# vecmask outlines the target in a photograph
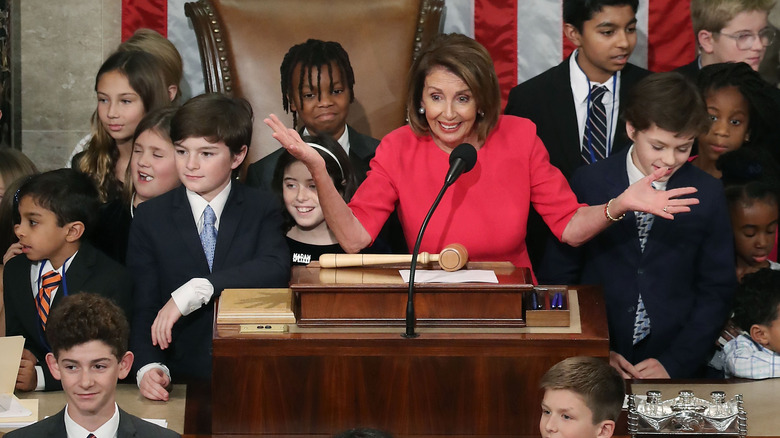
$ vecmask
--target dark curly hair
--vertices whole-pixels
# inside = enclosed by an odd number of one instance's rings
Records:
[[[120,360],[128,350],[129,324],[123,312],[114,302],[107,298],[99,295],[88,293],[79,293],[64,297],[58,305],[53,307],[47,321],[46,336],[55,358],[61,352],[91,341],[101,341],[110,347],[115,357]]]
[[[778,317],[778,306],[780,306],[780,272],[766,268],[744,276],[736,294],[733,320],[740,327],[749,331],[750,327],[756,324],[770,326]]]

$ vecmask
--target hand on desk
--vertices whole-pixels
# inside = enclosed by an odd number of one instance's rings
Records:
[[[37,363],[37,358],[29,350],[25,349],[23,351],[15,386],[16,390],[23,391],[33,391],[37,386],[37,373],[35,367]]]
[[[147,371],[142,378],[139,387],[141,394],[146,398],[152,400],[157,400],[168,401],[169,397],[169,391],[171,387],[171,382],[167,375],[159,368],[152,368]]]
[[[167,348],[172,341],[171,331],[173,326],[182,315],[172,297],[159,312],[152,325],[151,330],[152,343],[159,346],[163,350]]]

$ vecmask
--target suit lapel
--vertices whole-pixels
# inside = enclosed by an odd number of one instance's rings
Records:
[[[609,169],[606,178],[608,186],[608,199],[613,199],[620,195],[629,185],[628,175],[626,167],[627,149],[612,158],[613,165]],[[622,239],[628,242],[633,251],[641,252],[636,221],[636,215],[632,212],[627,212],[625,218],[612,226],[622,234]]]
[[[244,198],[246,194],[243,187],[239,183],[234,181],[231,186],[231,190],[219,221],[219,227],[213,265],[213,271],[222,265],[226,259],[232,241],[238,228],[240,219],[243,215],[243,211],[245,207]]]
[[[64,414],[65,410],[63,409],[53,416],[51,417],[50,426],[48,432],[46,436],[53,438],[67,438],[67,433],[64,420]],[[40,421],[49,421],[47,419]]]
[[[78,252],[74,257],[63,278],[65,283],[65,288],[60,287],[55,296],[52,306],[56,306],[58,302],[62,300],[65,294],[63,290],[67,289],[68,294],[78,293],[81,292],[85,284],[92,272],[92,268],[96,262],[96,249],[86,242],[82,242]]]
[[[172,199],[172,204],[173,223],[177,225],[177,229],[188,253],[193,254],[193,258],[197,258],[202,265],[201,269],[205,268],[208,272],[208,263],[200,240],[195,221],[192,214],[192,210],[186,196],[185,188],[181,185]]]
[[[136,436],[136,430],[132,421],[127,413],[121,409],[119,409],[120,418],[117,433],[117,438],[131,438]]]
[[[565,168],[570,170],[570,175],[581,163],[579,131],[576,114],[574,98],[571,87],[569,63],[571,61],[567,58],[559,67],[555,72],[556,76],[554,81],[557,85],[552,90],[552,99],[553,104],[549,106],[553,112],[550,116],[550,120],[561,120],[561,128],[556,131],[559,137],[556,143],[557,147],[563,148],[557,155],[565,158]]]

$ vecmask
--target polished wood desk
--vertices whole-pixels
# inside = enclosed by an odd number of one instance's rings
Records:
[[[295,326],[286,334],[241,334],[236,327],[215,326],[213,342],[213,381],[210,390],[193,388],[188,395],[185,433],[189,436],[327,436],[354,427],[376,427],[390,432],[395,436],[429,436],[538,437],[539,405],[538,381],[549,367],[566,357],[583,355],[607,358],[608,338],[603,297],[599,289],[592,287],[578,287],[572,296],[578,299],[572,306],[573,328],[420,328],[418,339],[401,338],[402,327],[371,328],[367,327],[302,329]]]
[[[185,416],[185,396],[187,392],[187,385],[175,385],[168,402],[153,401],[145,399],[140,393],[135,384],[119,384],[117,388],[116,402],[121,408],[129,413],[142,418],[153,419],[165,419],[168,423],[168,428],[179,433],[183,433]],[[64,408],[66,401],[64,391],[51,391],[49,392],[38,392],[16,393],[17,397],[21,399],[39,399],[39,420],[55,414]],[[11,430],[0,428],[0,436]]]

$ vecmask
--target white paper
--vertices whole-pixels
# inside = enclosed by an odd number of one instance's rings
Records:
[[[143,418],[143,420],[159,426],[164,428],[168,428],[168,423],[166,419],[155,419]]]
[[[33,412],[27,409],[14,397],[12,397],[10,403],[10,409],[0,412],[0,418],[6,418],[25,417],[31,415]],[[7,427],[4,423],[2,427]]]
[[[415,279],[415,283],[498,283],[498,280],[493,270],[463,270],[451,272],[441,270],[416,270]],[[404,282],[408,283],[410,270],[398,270]]]

